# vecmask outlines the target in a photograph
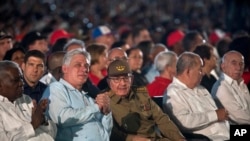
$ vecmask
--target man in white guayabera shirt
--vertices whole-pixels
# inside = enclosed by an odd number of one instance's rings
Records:
[[[247,87],[242,78],[242,76],[244,69],[244,58],[241,53],[240,53],[236,51],[229,51],[223,56],[221,65],[222,73],[219,79],[213,86],[212,90],[212,94],[218,106],[223,106],[229,113],[230,124],[246,124],[250,125],[250,96],[249,91]]]
[[[218,141],[229,140],[229,130],[228,113],[224,108],[218,109],[211,95],[207,90],[207,89],[200,85],[201,80],[203,75],[202,68],[203,64],[202,60],[199,55],[191,52],[185,52],[179,56],[176,67],[177,74],[174,78],[172,83],[168,87],[164,94],[163,103],[163,107],[165,112],[169,113],[170,117],[172,117],[182,131],[182,132],[189,133],[201,134],[206,136],[214,141]]]
[[[56,136],[56,125],[51,122],[50,120],[46,121],[44,116],[44,112],[46,107],[48,103],[47,99],[42,100],[41,102],[36,104],[36,102],[31,99],[28,95],[23,94],[23,82],[22,77],[23,79],[22,73],[17,63],[10,61],[0,61],[0,140],[3,141],[54,141],[54,137]]]

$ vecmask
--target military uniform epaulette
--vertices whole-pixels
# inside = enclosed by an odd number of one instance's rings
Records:
[[[141,87],[136,87],[134,90],[136,94],[137,92],[137,96],[138,94],[142,95],[142,94],[146,96],[148,96],[149,95],[146,87],[144,86],[139,86]]]
[[[137,87],[136,90],[136,92],[147,92],[147,90],[145,86],[140,86],[142,87]]]

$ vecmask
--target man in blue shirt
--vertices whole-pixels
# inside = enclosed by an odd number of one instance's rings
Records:
[[[110,100],[106,93],[100,94],[96,96],[95,100],[88,96],[86,92],[82,90],[82,86],[86,81],[88,77],[90,59],[90,55],[85,51],[81,49],[75,49],[68,52],[64,56],[62,68],[63,76],[58,82],[54,82],[50,84],[43,94],[43,98],[48,98],[49,100],[48,113],[51,119],[57,124],[58,130],[56,140],[65,141],[94,141],[92,140],[101,141],[109,141],[109,137],[113,125],[112,116],[109,104]]]

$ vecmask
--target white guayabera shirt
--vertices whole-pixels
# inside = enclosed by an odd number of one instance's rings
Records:
[[[17,99],[14,103],[11,103],[7,98],[0,95],[0,140],[3,141],[11,140],[12,141],[53,141],[56,134],[57,129],[55,124],[50,121],[49,120],[49,125],[45,126],[46,125],[40,125],[35,131],[34,129],[30,122],[31,122],[32,109],[33,105],[32,99],[28,96],[27,95],[23,95],[22,97]]]

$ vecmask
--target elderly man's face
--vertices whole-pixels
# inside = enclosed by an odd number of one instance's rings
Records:
[[[113,77],[109,77],[108,79],[108,83],[111,90],[117,95],[122,96],[126,96],[129,92],[131,85],[132,85],[133,77],[131,74],[126,74],[128,75],[122,75]]]
[[[8,100],[12,102],[16,100],[18,98],[22,96],[23,90],[23,82],[22,75],[21,71],[17,68],[9,68],[6,73],[6,74],[5,78],[3,75],[1,82],[1,95],[2,95],[8,98]]]
[[[242,79],[242,75],[244,70],[244,60],[243,56],[239,53],[235,52],[231,52],[226,55],[228,56],[226,56],[224,61],[221,66],[224,73],[231,77],[232,79],[236,80],[240,80]]]

